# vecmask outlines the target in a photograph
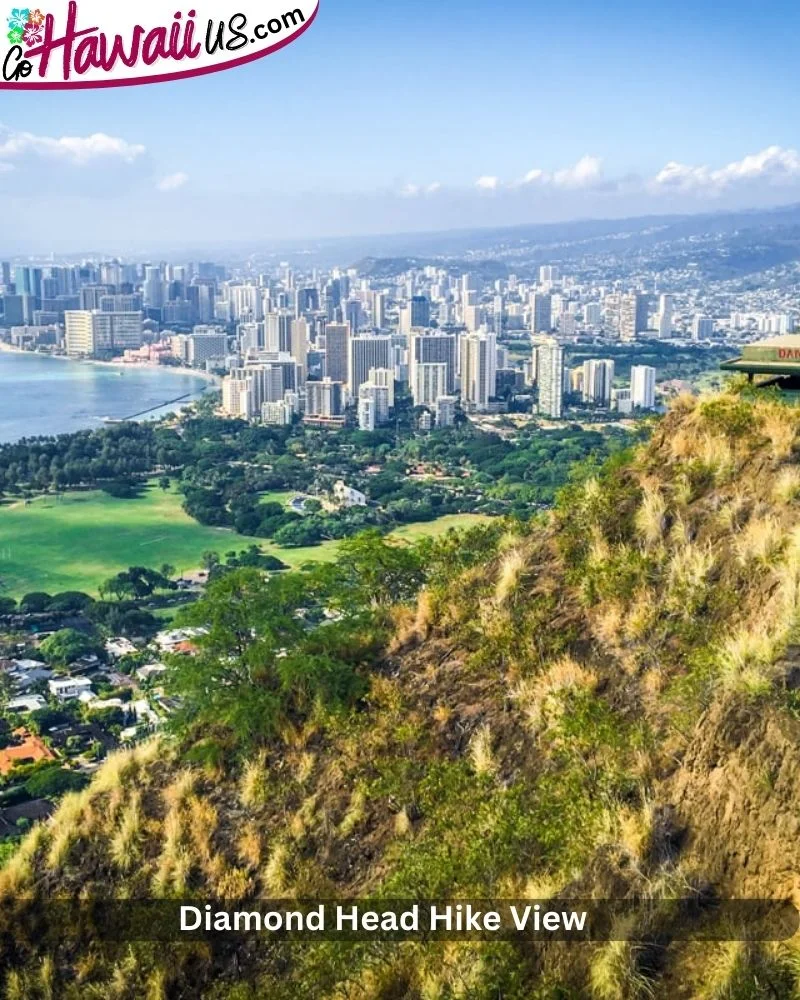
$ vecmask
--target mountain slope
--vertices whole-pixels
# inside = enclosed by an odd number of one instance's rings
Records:
[[[800,571],[800,412],[766,396],[756,401],[732,394],[704,400],[680,399],[637,453],[615,459],[601,473],[566,489],[553,515],[524,529],[511,526],[486,560],[449,579],[429,582],[412,605],[395,608],[393,639],[368,672],[368,692],[354,711],[314,710],[246,757],[199,765],[185,743],[155,742],[108,761],[88,790],[65,799],[53,822],[34,831],[0,875],[6,992],[8,997],[538,997],[800,997],[797,959],[791,946],[680,942],[682,916],[659,911],[652,926],[629,928],[637,940],[577,945],[343,943],[230,942],[172,945],[87,943],[73,927],[51,946],[25,939],[19,916],[30,902],[64,896],[243,898],[380,896],[384,898],[517,897],[673,898],[706,891],[725,896],[797,897],[800,866],[798,768],[800,649],[795,647]]]

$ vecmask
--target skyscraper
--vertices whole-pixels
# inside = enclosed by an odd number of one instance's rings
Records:
[[[561,418],[563,409],[564,371],[563,349],[554,339],[536,347],[537,365],[538,407],[538,413],[557,419]]]
[[[412,297],[409,304],[410,312],[410,324],[411,328],[427,328],[430,324],[430,300],[425,296],[419,295]]]
[[[534,293],[531,301],[532,319],[532,331],[534,334],[539,333],[549,333],[552,327],[552,301],[550,295],[541,293]]]
[[[456,388],[457,364],[457,338],[455,334],[445,334],[436,332],[412,333],[409,339],[409,383],[413,386],[415,365],[423,363],[444,363],[447,367],[447,384],[445,394],[452,395]]]
[[[413,369],[413,379],[410,384],[415,406],[424,406],[433,407],[439,397],[448,395],[447,386],[447,365],[442,363],[417,363]]]
[[[352,397],[357,398],[361,385],[369,380],[369,373],[372,368],[388,368],[390,363],[391,349],[391,336],[380,336],[351,337],[348,347],[348,389]]]
[[[631,400],[632,406],[644,409],[653,409],[655,405],[655,392],[656,370],[653,366],[631,366]]]
[[[487,410],[490,398],[495,394],[496,368],[496,335],[484,331],[468,334],[461,338],[461,397],[465,408],[477,411]]]
[[[611,394],[614,376],[614,360],[600,359],[591,359],[583,363],[583,398],[585,402],[601,406],[609,406],[611,401]]]
[[[350,332],[348,324],[328,323],[325,328],[325,349],[326,361],[325,374],[334,382],[346,383],[348,379],[348,365]]]
[[[659,335],[660,338],[669,338],[672,332],[673,309],[672,300],[672,296],[667,294],[662,294],[660,297],[657,322]]]
[[[649,299],[648,295],[638,292],[632,292],[622,297],[620,308],[620,320],[619,325],[620,339],[627,342],[633,341],[639,333],[646,331],[648,327],[648,319]]]

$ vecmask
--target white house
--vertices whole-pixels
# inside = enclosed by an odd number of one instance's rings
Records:
[[[40,694],[34,694],[26,696],[15,698],[9,701],[7,705],[7,710],[11,712],[28,713],[44,708],[46,704],[45,700]]]
[[[64,702],[71,700],[80,698],[82,694],[91,692],[92,683],[89,678],[81,676],[53,679],[48,682],[48,686],[51,694],[59,701]]]
[[[114,659],[118,659],[126,655],[136,652],[136,647],[130,640],[124,637],[116,637],[105,642],[105,646],[106,652]]]
[[[334,484],[333,493],[336,500],[341,504],[347,507],[354,506],[367,506],[367,499],[365,494],[353,488],[347,486],[344,481],[340,480]]]

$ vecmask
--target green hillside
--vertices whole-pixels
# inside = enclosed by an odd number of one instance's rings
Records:
[[[797,898],[800,747],[797,626],[800,586],[800,411],[765,398],[757,402],[730,395],[677,402],[645,445],[564,490],[553,514],[528,526],[491,524],[414,547],[367,536],[344,543],[335,566],[263,580],[254,570],[228,574],[186,615],[210,627],[198,657],[175,661],[168,682],[182,700],[169,735],[108,760],[87,790],[65,797],[53,822],[35,829],[0,873],[6,997],[395,1000],[495,1000],[751,1000],[800,996],[800,962],[793,942],[686,942],[705,901],[718,897]],[[490,898],[639,900],[647,904],[635,919],[613,925],[612,940],[589,943],[421,941],[295,942],[259,935],[165,944],[88,942],[71,926],[49,944],[26,935],[22,915],[56,896],[94,898],[111,894],[136,899]],[[742,927],[716,926],[722,938],[741,936]],[[670,902],[697,900],[700,911]]]

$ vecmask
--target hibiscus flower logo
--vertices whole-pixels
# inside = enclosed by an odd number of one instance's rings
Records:
[[[33,25],[36,26],[40,26],[44,24],[46,16],[40,9],[29,10],[28,22],[27,26]]]
[[[14,27],[7,33],[7,37],[10,44],[15,45],[22,43],[24,35],[22,28]]]
[[[33,22],[28,22],[25,27],[23,38],[26,45],[30,47],[41,43],[43,38],[41,27]]]
[[[18,31],[23,34],[26,26],[30,20],[30,10],[27,8],[13,8],[8,19],[9,34]]]

